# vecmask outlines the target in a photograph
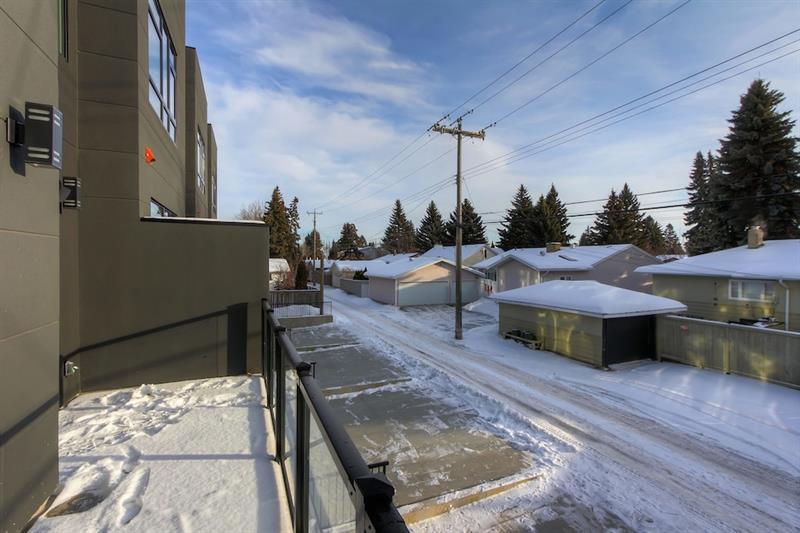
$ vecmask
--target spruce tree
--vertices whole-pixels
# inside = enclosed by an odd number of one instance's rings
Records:
[[[501,249],[508,250],[515,248],[524,248],[533,246],[533,233],[532,228],[534,221],[534,206],[531,197],[524,185],[521,184],[512,200],[511,208],[507,210],[498,232],[500,239],[498,244]]]
[[[289,258],[292,251],[292,231],[287,209],[284,202],[280,189],[276,186],[273,191],[271,198],[267,203],[264,215],[264,220],[270,231],[269,239],[270,243],[270,257],[275,258]]]
[[[485,226],[480,216],[476,213],[474,208],[469,200],[465,198],[462,203],[462,245],[479,244],[486,244],[487,240],[485,236]],[[457,220],[455,211],[450,214],[450,219],[446,224],[446,245],[454,245],[456,238],[456,222]]]
[[[575,236],[568,233],[569,222],[566,205],[560,199],[553,183],[551,187],[547,194],[545,199],[548,207],[547,210],[548,221],[545,223],[545,227],[552,228],[548,230],[548,240],[552,242],[559,242],[567,245]]]
[[[306,289],[308,284],[308,270],[306,266],[305,261],[299,261],[296,268],[294,288],[297,289]]]
[[[662,255],[666,253],[666,240],[661,225],[651,216],[649,215],[643,219],[643,229],[642,248],[649,253],[653,255]]]
[[[354,223],[344,223],[341,230],[340,237],[336,244],[340,257],[344,259],[358,259],[362,253],[359,252],[360,242],[360,236]]]
[[[695,156],[690,176],[690,182],[688,187],[689,195],[689,204],[693,204],[684,215],[684,220],[689,228],[684,234],[687,241],[687,249],[691,255],[702,254],[714,249],[709,237],[711,233],[709,226],[709,204],[705,203],[710,199],[708,181],[710,172],[707,167],[707,162],[699,150]],[[714,164],[709,153],[709,163]]]
[[[672,224],[668,223],[665,227],[663,232],[665,244],[665,254],[674,255],[684,255],[684,250]]]
[[[785,99],[781,92],[771,89],[769,83],[757,78],[741,98],[739,109],[733,111],[728,135],[720,141],[718,178],[711,184],[711,193],[720,203],[716,206],[720,223],[720,247],[725,248],[738,245],[746,241],[746,228],[753,224],[761,225],[770,239],[800,238],[800,202],[796,194],[800,186],[800,156],[797,149],[797,138],[791,134],[795,121],[790,118],[790,112],[780,112],[776,109]]]
[[[339,259],[339,248],[337,242],[338,241],[333,241],[330,246],[329,248],[329,252],[328,257],[330,260],[335,260]]]
[[[300,236],[299,232],[300,228],[299,199],[294,197],[287,210],[287,214],[289,222],[289,253],[286,259],[292,264],[296,262],[300,255],[300,250],[299,246]]]
[[[588,232],[586,241],[592,244],[628,244],[643,245],[643,217],[639,210],[639,202],[626,183],[618,195],[613,189],[604,205],[603,210],[597,217]]]
[[[415,239],[415,243],[417,250],[423,252],[431,249],[434,245],[443,244],[446,239],[445,223],[435,203],[431,201],[427,208],[425,213],[416,232]]]
[[[384,248],[391,253],[405,253],[414,251],[414,228],[413,224],[406,216],[401,204],[400,200],[396,200],[390,219],[389,224],[385,231],[382,243]]]

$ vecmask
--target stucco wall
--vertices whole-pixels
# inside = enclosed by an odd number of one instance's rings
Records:
[[[539,276],[538,272],[514,259],[511,259],[497,267],[497,283],[496,292],[500,292],[527,286],[535,284],[539,282]]]
[[[602,319],[531,307],[499,303],[499,333],[503,334],[515,328],[534,332],[545,350],[552,351],[597,366],[602,365]]]
[[[369,297],[378,302],[394,305],[396,297],[396,281],[392,279],[376,278],[369,278]]]
[[[734,321],[744,318],[756,319],[765,316],[775,316],[777,320],[785,322],[785,290],[775,282],[775,302],[752,302],[729,299],[729,278],[691,276],[653,275],[653,294],[679,300],[687,306],[686,314],[710,320],[727,321]],[[790,289],[790,303],[789,320],[790,330],[800,331],[800,282],[789,281],[785,283]]]
[[[5,122],[0,122],[3,140],[0,144],[0,292],[0,437],[0,531],[18,531],[55,488],[58,480],[57,428],[59,327],[59,253],[60,219],[58,204],[59,170],[21,164],[22,175],[12,170],[10,145],[5,140]],[[0,63],[5,68],[0,80],[0,116],[8,117],[10,105],[24,115],[26,101],[59,105],[58,78],[57,12],[55,2],[26,2],[11,0],[0,0]]]

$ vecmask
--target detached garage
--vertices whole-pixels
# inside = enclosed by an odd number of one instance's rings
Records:
[[[687,307],[678,301],[590,281],[551,281],[540,284],[498,293],[493,298],[499,303],[499,331],[501,335],[525,338],[535,337],[535,342],[541,344],[541,348],[599,367],[607,367],[612,364],[655,357],[655,315],[683,312]]]
[[[369,281],[369,297],[376,301],[392,305],[401,306],[445,304],[453,304],[455,300],[455,265],[446,259],[438,258],[419,258],[375,266],[367,270]],[[465,266],[462,270],[462,300],[464,304],[477,300],[480,296],[481,273]]]

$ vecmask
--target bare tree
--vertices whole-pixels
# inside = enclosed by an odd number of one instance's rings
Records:
[[[263,220],[266,202],[263,201],[256,200],[241,208],[236,218],[242,220]]]

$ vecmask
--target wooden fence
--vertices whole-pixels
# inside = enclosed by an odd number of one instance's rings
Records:
[[[666,359],[704,368],[709,368],[750,377],[800,389],[800,332],[768,329],[669,315],[657,318],[657,355],[659,360]]]
[[[321,300],[319,291],[310,289],[306,290],[297,289],[299,290],[271,290],[269,293],[269,299],[270,305],[274,308],[292,305],[306,305],[319,306]]]

